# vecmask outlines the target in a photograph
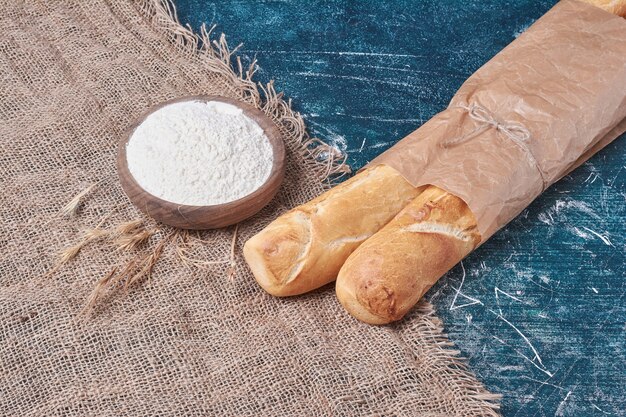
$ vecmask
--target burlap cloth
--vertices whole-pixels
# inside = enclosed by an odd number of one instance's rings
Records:
[[[240,255],[242,243],[278,214],[323,192],[333,175],[344,170],[330,148],[308,138],[302,120],[270,86],[264,94],[236,64],[223,40],[210,45],[206,32],[197,36],[178,24],[171,5],[158,1],[0,1],[0,214],[0,415],[285,415],[382,415],[465,416],[496,415],[497,401],[466,369],[449,343],[431,306],[424,303],[401,323],[381,328],[360,324],[342,311],[331,288],[291,299],[276,299],[266,294],[255,284]],[[218,94],[243,100],[265,110],[280,127],[289,150],[287,178],[277,198],[258,215],[234,228],[194,234],[178,234],[145,218],[129,203],[117,180],[115,161],[117,142],[136,117],[157,102],[189,94]],[[109,230],[134,219],[143,219],[142,226],[151,231],[148,241],[127,250],[119,250],[97,234],[58,269],[60,252],[84,238],[85,229]],[[126,278],[106,280],[136,258],[144,259],[161,251],[150,274],[139,274],[131,286]],[[67,218],[58,212],[85,188],[74,216]],[[101,290],[88,313],[83,310],[94,288]],[[231,240],[235,240],[231,265]]]

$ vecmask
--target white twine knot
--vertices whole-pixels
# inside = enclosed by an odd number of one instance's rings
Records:
[[[528,146],[531,139],[531,133],[524,125],[513,122],[500,121],[491,111],[480,105],[472,103],[468,106],[462,105],[457,105],[468,113],[470,118],[478,123],[478,127],[469,133],[445,140],[440,144],[445,148],[450,148],[473,139],[486,130],[493,127],[499,133],[513,142],[523,151],[529,163],[535,167],[540,174],[544,190],[547,184],[544,173],[536,159]]]

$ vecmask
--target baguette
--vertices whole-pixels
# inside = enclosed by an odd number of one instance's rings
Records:
[[[277,296],[290,296],[305,293],[335,280],[339,269],[351,252],[393,218],[401,209],[418,195],[421,189],[416,189],[395,170],[384,164],[365,170],[313,200],[282,215],[245,243],[243,251],[244,257],[261,287],[271,294]]]
[[[481,241],[474,215],[463,200],[437,187],[430,186],[402,210],[392,221],[366,241],[349,256],[339,273],[336,284],[337,297],[346,310],[359,320],[372,324],[384,324],[401,319],[417,302],[428,289],[447,271],[473,250]]]
[[[626,0],[581,0],[587,3],[594,5],[616,15],[626,18]]]

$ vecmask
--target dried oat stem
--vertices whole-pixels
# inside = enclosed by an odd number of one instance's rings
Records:
[[[103,237],[108,235],[108,231],[97,228],[86,231],[79,243],[66,249],[62,251],[60,257],[59,262],[61,265],[66,263],[77,255],[83,247],[92,242]]]
[[[70,218],[76,216],[79,208],[85,196],[91,192],[96,186],[103,181],[99,181],[89,186],[85,189],[72,198],[60,211],[60,216]]]
[[[115,237],[114,237],[112,242],[116,247],[116,251],[130,251],[138,247],[148,241],[149,238],[157,232],[157,230],[147,230],[142,227],[141,228],[137,228],[128,233],[123,234],[119,234]]]
[[[102,238],[108,236],[110,232],[106,230],[101,229],[102,224],[111,216],[113,212],[111,212],[102,218],[95,228],[87,230],[83,235],[78,243],[63,250],[60,254],[57,262],[50,271],[47,272],[44,277],[49,277],[58,271],[65,264],[77,256],[80,251],[87,245],[92,242]]]
[[[79,315],[87,315],[93,308],[97,302],[100,294],[104,287],[108,285],[109,281],[113,278],[117,270],[117,267],[115,267],[101,279],[98,282],[88,297],[85,305],[81,311]]]
[[[86,301],[86,305],[81,312],[82,315],[89,314],[101,299],[108,293],[116,289],[123,289],[127,292],[130,287],[144,278],[150,279],[155,265],[160,258],[165,247],[172,239],[176,235],[176,231],[172,231],[160,240],[150,253],[141,255],[137,255],[127,262],[125,266],[116,274],[118,267],[116,267],[100,280],[98,282],[89,296]]]
[[[150,281],[152,275],[152,271],[154,267],[161,255],[164,249],[166,244],[170,241],[175,234],[175,232],[173,231],[159,242],[151,253],[140,261],[138,265],[142,265],[138,271],[125,282],[124,289],[127,291],[129,287],[137,282],[144,277],[145,277]]]
[[[142,226],[143,226],[144,221],[142,219],[139,219],[135,220],[119,224],[115,229],[115,234],[119,236],[120,235],[128,234],[131,233],[136,230]]]

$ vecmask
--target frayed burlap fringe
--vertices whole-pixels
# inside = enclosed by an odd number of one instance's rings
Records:
[[[425,300],[421,300],[416,307],[413,314],[417,313],[428,320],[416,321],[415,325],[411,327],[411,330],[426,336],[430,339],[434,340],[439,349],[429,352],[446,365],[441,367],[441,372],[452,375],[454,380],[460,382],[467,396],[477,401],[479,406],[483,410],[476,415],[497,417],[500,407],[499,403],[502,398],[502,394],[494,394],[486,391],[483,385],[477,380],[475,375],[468,370],[466,359],[460,356],[460,351],[454,349],[454,343],[449,340],[448,335],[444,332],[443,323],[440,318],[436,316],[436,312],[433,305]]]

